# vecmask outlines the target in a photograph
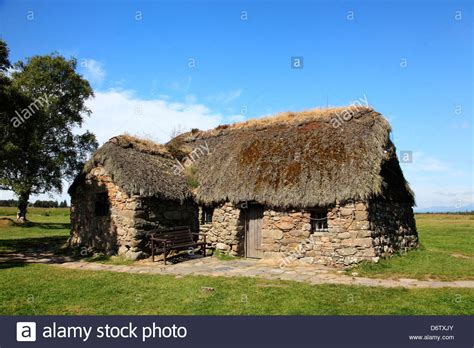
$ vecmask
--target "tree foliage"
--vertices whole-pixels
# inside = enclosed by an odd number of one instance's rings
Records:
[[[1,40],[0,41],[0,71],[4,72],[6,70],[10,67],[10,62],[8,58],[9,53],[8,48],[5,42]]]
[[[5,68],[0,70],[0,189],[12,190],[19,198],[20,217],[25,217],[28,199],[31,194],[62,191],[62,179],[72,179],[82,167],[89,154],[97,148],[97,143],[94,135],[88,131],[77,135],[77,130],[81,127],[85,116],[91,115],[84,102],[94,94],[89,83],[76,72],[77,61],[73,59],[68,60],[57,54],[42,56],[35,56],[15,64],[11,76],[7,76],[8,50],[3,42],[0,46],[0,62]]]

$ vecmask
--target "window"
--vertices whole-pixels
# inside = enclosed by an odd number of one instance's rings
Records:
[[[108,214],[109,208],[109,204],[107,192],[102,192],[104,193],[100,193],[96,194],[95,207],[95,215],[98,216],[105,216]]]
[[[204,206],[202,207],[201,224],[208,224],[212,223],[212,216],[214,211],[214,207]]]
[[[328,231],[327,216],[327,211],[323,209],[319,209],[317,210],[311,211],[310,220],[311,218],[311,233],[317,232]]]

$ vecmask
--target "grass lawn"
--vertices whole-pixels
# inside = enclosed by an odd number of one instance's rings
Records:
[[[0,253],[11,252],[19,252],[46,248],[50,250],[59,248],[66,242],[69,235],[70,222],[69,217],[69,208],[29,208],[27,216],[29,222],[25,224],[16,224],[15,222],[17,209],[10,207],[0,207]]]
[[[273,281],[251,278],[188,277],[177,278],[170,276],[127,274],[101,271],[97,272],[62,269],[54,266],[36,265],[11,265],[1,270],[2,281],[0,285],[0,315],[89,314],[103,315],[107,314],[204,315],[283,315],[287,314],[302,315],[363,315],[386,314],[427,315],[474,314],[473,289],[393,289],[331,285],[322,285],[314,286],[302,283],[282,281]],[[207,291],[210,286],[215,291]]]
[[[0,315],[91,314],[152,314],[165,315],[208,314],[279,315],[290,314],[327,315],[424,314],[429,315],[474,314],[474,289],[392,289],[373,287],[330,285],[311,285],[303,283],[246,278],[194,277],[190,276],[180,277],[69,270],[49,265],[29,264],[0,264]],[[357,267],[360,274],[378,277],[428,277],[446,279],[473,278],[473,249],[472,242],[473,216],[459,216],[417,215],[420,236],[423,246],[420,250],[373,265],[364,265]],[[49,247],[59,252],[69,233],[69,213],[67,209],[30,209],[28,218],[32,221],[25,225],[16,225],[9,219],[14,219],[16,210],[12,208],[0,208],[0,255],[9,252],[19,252]]]
[[[390,259],[382,260],[377,264],[371,263],[364,263],[347,272],[351,273],[355,271],[362,276],[385,278],[409,278],[445,280],[474,279],[474,215],[436,214],[416,214],[416,221],[421,245],[419,249],[400,256],[396,256]]]
[[[15,221],[17,208],[8,207],[0,207],[0,254],[5,253],[33,252],[38,250],[51,251],[56,254],[63,254],[67,252],[66,247],[66,243],[70,233],[70,212],[69,208],[29,208],[27,216],[28,223],[24,224],[16,224]],[[134,262],[120,257],[111,257],[103,255],[96,255],[88,257],[79,257],[85,261],[107,263],[105,264],[126,265]],[[79,255],[80,249],[75,254]]]

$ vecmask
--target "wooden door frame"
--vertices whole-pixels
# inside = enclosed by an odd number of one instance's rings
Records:
[[[261,255],[260,257],[249,257],[248,246],[249,223],[250,221],[250,209],[258,207],[261,207],[262,211],[262,226],[263,224],[263,214],[265,210],[265,206],[261,204],[255,202],[249,203],[245,210],[244,227],[244,246],[245,258],[259,259],[264,257]],[[260,234],[260,238],[262,238],[263,225],[262,227],[261,225]],[[260,249],[255,249],[258,250],[262,250],[263,255],[263,251],[261,248],[261,244],[263,243],[260,243]]]

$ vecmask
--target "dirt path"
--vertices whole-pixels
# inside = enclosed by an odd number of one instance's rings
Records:
[[[463,281],[439,281],[408,279],[380,279],[349,276],[340,271],[330,268],[319,266],[300,266],[283,268],[259,261],[241,259],[237,260],[222,261],[215,258],[210,257],[190,260],[165,266],[160,263],[142,263],[138,265],[111,265],[88,262],[66,262],[54,265],[61,268],[97,271],[109,271],[125,273],[146,274],[173,275],[178,277],[188,275],[218,276],[229,277],[255,277],[274,280],[286,280],[304,282],[315,284],[331,284],[375,286],[391,288],[395,287],[412,288],[440,288],[444,287],[461,288],[474,288],[474,281],[469,280]]]

